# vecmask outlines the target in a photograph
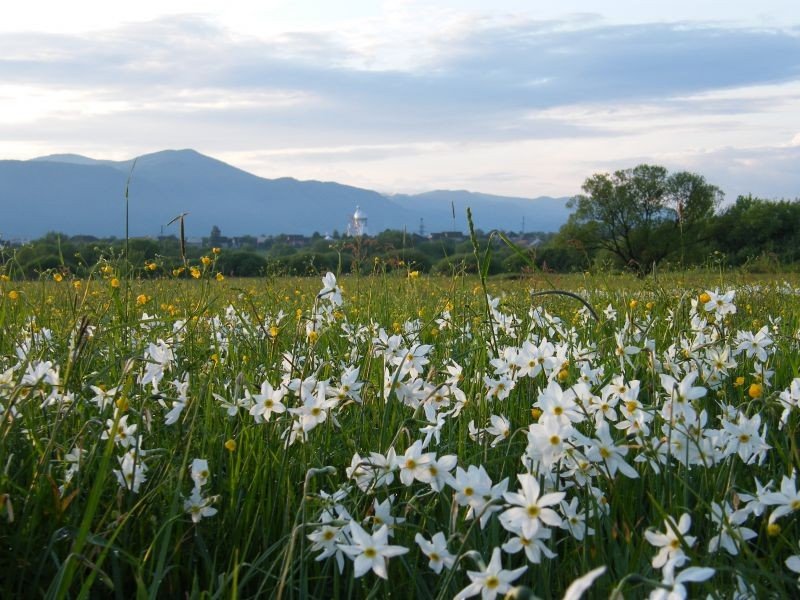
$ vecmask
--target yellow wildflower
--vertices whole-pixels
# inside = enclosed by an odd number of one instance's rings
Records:
[[[190,271],[191,275],[194,279],[198,279],[201,277],[201,273],[200,269],[194,266],[190,268]]]
[[[211,264],[212,260],[211,258],[207,256],[203,256],[201,259],[201,261],[204,266],[208,266]]]
[[[18,291],[14,290],[12,290],[8,292],[8,298],[13,301],[14,301],[18,300],[20,296]]]
[[[223,281],[225,277],[224,276],[223,274],[218,272],[215,276],[215,279],[218,281]]]
[[[111,279],[110,284],[112,288],[119,288],[120,284],[120,283],[119,279],[115,277]]]
[[[63,277],[61,273],[55,272],[57,273],[53,273],[53,279],[57,282],[61,282],[63,279]]]
[[[229,452],[233,452],[237,449],[237,445],[236,441],[232,439],[228,439],[224,444],[225,449],[229,451]]]
[[[751,399],[756,399],[761,397],[763,392],[763,386],[759,383],[754,383],[749,386],[748,393]]]

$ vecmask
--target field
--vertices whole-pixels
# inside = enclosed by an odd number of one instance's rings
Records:
[[[800,385],[800,290],[798,282],[707,272],[642,279],[596,274],[486,281],[476,277],[424,277],[415,272],[364,277],[232,280],[215,277],[213,256],[192,269],[150,281],[127,276],[113,263],[100,263],[90,278],[75,280],[53,271],[36,282],[0,281],[0,589],[2,597],[406,598],[503,597],[514,585],[541,598],[585,596],[754,598],[798,596],[800,493],[797,480]]]

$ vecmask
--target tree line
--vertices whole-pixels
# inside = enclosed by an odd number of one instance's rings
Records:
[[[570,200],[572,214],[558,232],[507,232],[503,237],[477,230],[476,239],[489,274],[518,273],[533,269],[565,272],[597,269],[626,270],[643,276],[656,268],[682,268],[709,264],[764,270],[791,268],[800,263],[800,200],[770,200],[741,195],[733,203],[723,207],[721,190],[697,173],[671,172],[659,165],[641,165],[615,172],[595,174],[585,180],[581,193]],[[451,274],[476,272],[479,267],[470,238],[431,239],[411,233],[388,230],[374,236],[328,238],[315,233],[302,248],[286,241],[292,236],[278,236],[258,242],[251,235],[240,238],[239,246],[215,253],[215,269],[226,276],[254,276],[266,274],[313,275],[326,271],[372,273],[398,270]],[[139,238],[126,241],[52,233],[19,247],[3,246],[0,255],[5,271],[31,278],[53,270],[85,277],[99,262],[125,259],[144,276],[161,276],[208,255],[225,238],[216,226],[200,246],[187,247],[175,236],[152,239]]]

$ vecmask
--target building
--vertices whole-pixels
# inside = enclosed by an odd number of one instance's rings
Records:
[[[356,237],[368,235],[367,222],[368,219],[366,213],[357,206],[355,211],[350,220],[347,227],[347,234],[350,236]]]

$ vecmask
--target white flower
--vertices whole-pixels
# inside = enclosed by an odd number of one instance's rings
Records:
[[[507,492],[502,495],[512,506],[500,516],[501,523],[507,530],[512,531],[519,529],[526,538],[533,538],[540,526],[540,522],[555,527],[560,527],[562,523],[561,519],[555,511],[546,507],[558,504],[565,497],[565,492],[555,492],[540,496],[540,485],[534,476],[529,474],[518,474],[517,478],[522,486],[518,492]]]
[[[503,441],[507,439],[510,433],[511,424],[505,416],[501,415],[491,415],[490,418],[491,425],[485,429],[485,432],[496,437],[491,443],[491,447],[494,447]]]
[[[425,470],[418,474],[417,479],[424,483],[428,483],[434,491],[439,492],[443,489],[446,484],[450,484],[453,479],[451,472],[457,465],[457,455],[446,455],[438,458],[432,458],[428,463]]]
[[[690,567],[675,575],[674,570],[681,565],[685,561],[670,560],[665,566],[663,570],[663,578],[661,583],[663,587],[658,588],[652,591],[649,597],[650,600],[682,600],[688,597],[688,592],[683,584],[689,582],[701,582],[706,580],[713,576],[715,570],[711,568]]]
[[[590,571],[584,575],[573,581],[567,589],[562,599],[563,600],[579,600],[583,594],[593,583],[593,582],[605,572],[606,568],[605,566],[601,566]]]
[[[135,446],[136,442],[134,435],[137,429],[137,424],[127,425],[127,419],[129,415],[125,414],[119,418],[116,430],[114,430],[115,419],[107,419],[106,423],[107,429],[101,434],[101,439],[108,439],[114,431],[114,442],[118,445],[124,448]]]
[[[495,503],[501,499],[507,488],[508,478],[493,486],[490,478],[482,465],[478,467],[470,464],[466,472],[460,467],[456,467],[456,476],[448,484],[456,490],[455,500],[461,507],[466,505],[470,507],[465,518],[479,517],[481,529],[485,526],[491,515],[502,508]]]
[[[738,344],[734,352],[737,355],[743,352],[750,358],[754,358],[763,363],[767,361],[768,356],[767,349],[772,345],[773,341],[768,332],[767,326],[763,326],[756,334],[746,331],[741,331],[737,332],[736,340]]]
[[[533,537],[529,538],[523,535],[520,530],[512,532],[517,535],[511,538],[505,543],[501,547],[503,551],[510,554],[515,554],[524,548],[527,559],[532,563],[539,564],[542,559],[542,555],[551,559],[558,555],[545,545],[544,540],[549,540],[551,536],[552,530],[545,528],[539,528]]]
[[[206,484],[210,475],[207,459],[196,459],[198,458],[192,460],[191,471],[191,477],[194,483],[196,489],[200,489]]]
[[[197,523],[203,518],[213,517],[217,512],[216,509],[210,506],[214,499],[213,497],[206,498],[202,497],[199,488],[195,487],[192,491],[191,495],[184,502],[184,510],[190,514],[193,522]]]
[[[407,486],[411,485],[415,478],[423,482],[426,476],[428,466],[431,461],[435,459],[435,453],[423,453],[422,440],[417,440],[408,448],[403,456],[397,457],[397,465],[400,470],[400,479],[403,484]]]
[[[511,583],[527,570],[527,565],[511,571],[502,569],[500,547],[495,547],[489,565],[482,571],[466,571],[472,583],[455,595],[454,600],[462,600],[480,594],[483,600],[492,600],[499,594],[506,594],[511,588]]]
[[[146,482],[146,473],[148,469],[142,461],[141,456],[135,448],[131,448],[119,459],[120,469],[113,471],[117,479],[120,486],[126,488],[134,493],[138,493],[142,483]]]
[[[338,546],[347,541],[343,533],[343,527],[333,525],[328,522],[323,522],[320,527],[306,537],[313,542],[311,549],[312,552],[321,550],[320,554],[315,557],[315,561],[320,561],[334,555],[340,572],[342,574],[344,566],[344,558],[343,553]]]
[[[792,555],[786,559],[785,563],[786,567],[795,573],[800,574],[800,555]],[[798,585],[800,585],[800,576],[798,579]]]
[[[172,425],[178,421],[183,410],[185,409],[186,405],[184,402],[176,401],[172,401],[172,409],[166,413],[165,418],[165,425]]]
[[[623,459],[627,454],[629,448],[625,445],[616,445],[610,435],[608,422],[602,421],[597,428],[597,439],[588,439],[582,436],[581,442],[584,446],[586,450],[586,458],[593,463],[602,463],[606,466],[609,476],[613,478],[618,470],[626,476],[630,478],[638,478],[638,474],[636,470]]]
[[[260,394],[252,396],[254,403],[250,408],[249,413],[254,416],[255,423],[260,423],[264,421],[268,421],[273,413],[280,414],[285,412],[286,408],[282,402],[285,391],[281,386],[274,390],[269,381],[265,380],[260,387]]]
[[[728,503],[720,504],[713,502],[711,506],[711,519],[720,532],[709,540],[708,552],[716,552],[721,546],[731,555],[738,555],[738,543],[757,537],[757,533],[751,529],[741,526],[746,520],[749,513],[745,508],[734,512]]]
[[[356,521],[350,521],[349,529],[353,544],[338,544],[338,547],[354,561],[354,575],[357,579],[370,570],[383,579],[388,579],[387,566],[387,559],[396,556],[407,553],[409,549],[401,546],[388,545],[388,527],[385,525],[371,535],[364,531]]]
[[[800,510],[800,491],[797,490],[796,483],[796,474],[793,470],[791,478],[783,476],[779,492],[769,492],[763,495],[762,501],[765,505],[772,506],[779,506],[770,515],[769,522],[772,523],[779,518],[792,512]]]
[[[733,302],[735,294],[735,290],[730,290],[721,295],[716,288],[713,292],[706,290],[706,294],[710,297],[709,301],[704,304],[704,309],[709,312],[713,311],[719,319],[725,315],[737,313],[737,309]]]
[[[374,529],[380,526],[388,526],[388,535],[392,536],[396,525],[404,523],[406,519],[401,517],[394,517],[391,513],[395,496],[392,495],[382,502],[378,502],[377,498],[374,499],[372,520]]]
[[[665,522],[665,533],[648,530],[644,534],[648,542],[661,549],[652,561],[652,567],[657,568],[662,568],[669,562],[671,569],[689,560],[682,548],[681,537],[687,546],[691,547],[695,541],[695,537],[686,535],[691,527],[691,516],[685,512],[680,518],[677,524],[669,517]]]
[[[728,435],[727,440],[726,452],[730,454],[737,453],[746,464],[751,464],[755,462],[761,462],[766,456],[766,452],[772,447],[765,443],[766,431],[766,423],[760,434],[758,430],[761,424],[761,414],[756,414],[749,420],[744,413],[739,413],[738,420],[736,424],[723,420],[723,428]]]
[[[415,541],[419,546],[421,550],[429,559],[429,566],[437,574],[441,573],[443,568],[451,569],[455,561],[455,556],[449,552],[444,534],[438,531],[429,542],[419,533],[416,534]]]
[[[334,274],[328,271],[322,280],[323,286],[322,290],[318,294],[318,298],[327,300],[329,302],[334,306],[340,306],[342,302],[341,290],[337,284],[336,278]]]

